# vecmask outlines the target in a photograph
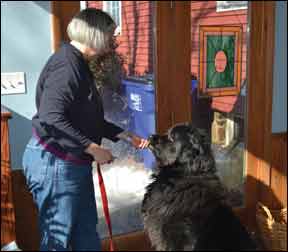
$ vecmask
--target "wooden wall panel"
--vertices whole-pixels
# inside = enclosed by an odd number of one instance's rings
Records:
[[[271,136],[271,165],[270,169],[271,169],[270,187],[274,197],[271,197],[268,203],[272,208],[276,208],[287,207],[287,133],[277,134]]]
[[[8,121],[11,117],[11,113],[4,111],[2,113],[2,106],[1,108],[1,247],[11,242],[16,240],[15,221],[15,212],[14,208],[12,192],[11,169],[10,151],[9,138],[9,130]]]
[[[250,223],[255,223],[255,206],[258,200],[272,208],[279,208],[282,206],[287,206],[287,133],[278,136],[272,135],[271,130],[272,96],[273,78],[274,43],[275,2],[269,1],[259,1],[255,2],[251,2],[251,21],[248,74],[248,117],[247,140],[247,183],[245,197],[246,195],[246,207]]]
[[[38,251],[40,243],[40,236],[38,226],[38,220],[37,213],[38,215],[37,207],[33,201],[32,195],[29,191],[26,184],[26,180],[21,169],[12,171],[12,176],[13,196],[15,209],[16,227],[16,233],[17,243],[20,248],[25,251]]]

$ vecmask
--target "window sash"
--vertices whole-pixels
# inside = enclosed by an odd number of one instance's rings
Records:
[[[121,29],[121,1],[103,1],[103,10],[111,15],[111,16],[115,22],[117,26],[119,26]]]
[[[226,11],[239,10],[243,9],[247,9],[248,5],[248,1],[216,1],[217,5],[216,11],[219,12]]]

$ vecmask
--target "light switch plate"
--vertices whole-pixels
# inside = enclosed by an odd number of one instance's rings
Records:
[[[14,94],[21,94],[26,93],[25,73],[23,72],[13,72],[9,73],[1,73],[1,95]]]

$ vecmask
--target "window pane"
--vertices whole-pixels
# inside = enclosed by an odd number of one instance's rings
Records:
[[[233,36],[208,36],[207,41],[207,87],[210,88],[226,87],[233,86],[234,78],[234,58],[235,44],[235,40]],[[219,51],[224,53],[228,59],[228,61],[224,70],[225,71],[219,72],[215,67],[215,57]]]
[[[110,14],[117,26],[121,25],[120,24],[120,17],[121,11],[119,7],[120,7],[120,2],[118,1],[107,1],[106,4],[106,12]]]
[[[119,15],[117,10],[116,10],[114,15],[112,16],[114,16],[114,20],[117,25],[119,25]]]
[[[108,1],[108,10],[111,11],[113,5],[113,1]]]
[[[244,202],[245,162],[245,143],[246,108],[247,72],[246,74],[248,12],[247,9],[235,10],[228,12],[217,12],[218,2],[214,1],[192,1],[191,4],[191,75],[192,76],[191,85],[192,123],[201,128],[204,128],[209,134],[219,176],[230,192],[232,201],[234,206],[241,206]],[[241,7],[244,1],[236,1],[234,6]],[[237,79],[240,82],[239,89],[237,89]]]
[[[123,1],[122,3],[109,1],[106,11],[110,14],[118,25],[122,16],[122,27],[120,35],[117,36],[118,46],[116,50],[118,54],[122,57],[123,69],[122,76],[118,77],[118,70],[115,63],[115,58],[106,62],[108,70],[104,79],[105,86],[102,90],[105,116],[106,120],[111,122],[144,138],[148,138],[151,134],[155,134],[155,108],[154,71],[153,24],[154,16],[153,1],[138,2],[136,1]],[[137,149],[133,147],[125,141],[120,141],[113,143],[107,139],[103,139],[102,144],[105,148],[112,149],[112,154],[117,158],[114,163],[102,169],[105,180],[106,189],[109,196],[109,204],[113,227],[113,235],[122,234],[131,232],[143,229],[140,209],[146,187],[149,180],[149,172],[155,164],[155,160],[152,153],[148,149],[144,150]],[[99,207],[99,220],[98,229],[101,237],[108,237],[105,220],[101,207]],[[101,206],[101,198],[98,188],[98,183],[95,183],[95,188],[97,204]],[[116,88],[110,88],[116,84]]]

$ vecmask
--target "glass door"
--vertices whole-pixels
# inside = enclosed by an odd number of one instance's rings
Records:
[[[243,205],[244,201],[245,163],[245,149],[246,135],[245,137],[247,94],[247,40],[249,32],[248,15],[248,6],[247,1],[191,1],[191,115],[192,123],[198,127],[203,128],[209,133],[210,138],[218,172],[220,177],[229,190],[231,198],[232,205],[237,207]]]

